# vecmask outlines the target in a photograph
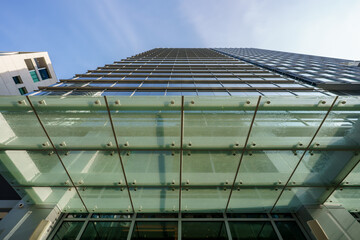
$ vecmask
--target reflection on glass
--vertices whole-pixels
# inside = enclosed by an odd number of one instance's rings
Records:
[[[225,223],[223,222],[182,222],[182,240],[198,240],[202,239],[215,240],[227,240],[228,238],[225,227]]]
[[[270,222],[229,222],[229,225],[233,240],[255,240],[259,239],[264,240],[277,240],[278,238]]]
[[[176,222],[136,222],[134,228],[131,239],[135,240],[148,239],[156,239],[169,240],[173,240],[177,239],[178,223]]]
[[[190,185],[212,185],[219,186],[224,185],[227,181],[227,184],[232,183],[234,178],[237,167],[239,162],[240,154],[235,154],[231,151],[225,152],[195,151],[191,151],[190,154],[184,154],[183,159],[182,177],[184,185],[188,181]]]
[[[53,238],[53,240],[75,240],[84,222],[63,222]]]
[[[303,234],[296,222],[294,221],[288,222],[279,221],[275,222],[277,227],[283,238],[284,239],[300,240],[304,240],[306,239]]]
[[[221,187],[215,188],[190,188],[184,187],[186,188],[182,188],[182,194],[181,207],[182,211],[195,212],[221,212],[225,209],[230,192],[230,188],[225,188]]]
[[[110,239],[111,240],[126,240],[127,238],[128,233],[130,225],[130,222],[89,222],[82,236],[81,235],[81,239],[92,240]]]

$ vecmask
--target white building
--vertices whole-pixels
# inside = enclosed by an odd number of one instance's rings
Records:
[[[0,95],[23,95],[38,89],[39,86],[48,86],[58,81],[54,71],[52,64],[47,52],[0,52]]]

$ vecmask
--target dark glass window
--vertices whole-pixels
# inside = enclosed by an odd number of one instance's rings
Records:
[[[126,240],[129,230],[130,226],[130,222],[89,222],[82,236],[81,235],[81,239],[92,240],[108,239],[115,240]]]
[[[131,239],[135,240],[150,239],[174,240],[177,239],[178,231],[178,223],[176,222],[135,222],[134,231],[133,231]]]
[[[229,222],[229,225],[233,240],[255,240],[259,239],[264,240],[277,240],[278,238],[270,222]]]
[[[28,93],[27,89],[24,87],[20,88],[19,87],[19,91],[21,95],[26,95],[24,94]]]
[[[49,73],[47,69],[45,68],[40,69],[38,70],[40,74],[42,80],[45,80],[51,78]]]
[[[53,238],[53,240],[75,240],[84,222],[63,222],[62,224],[56,233]]]
[[[225,227],[225,223],[223,222],[182,222],[182,239],[185,240],[198,240],[202,239],[213,240],[227,240],[228,238]]]
[[[295,221],[288,222],[286,221],[278,221],[276,222],[275,222],[278,229],[283,239],[300,240],[306,240],[306,239],[301,230]]]
[[[23,83],[20,76],[15,76],[13,77],[12,77],[15,83],[15,84],[19,84]]]

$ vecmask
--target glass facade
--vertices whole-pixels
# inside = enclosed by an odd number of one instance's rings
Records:
[[[141,214],[98,214],[80,215],[68,214],[63,216],[48,239],[58,240],[63,239],[129,239],[140,240],[138,239],[193,240],[201,239],[226,240],[230,239],[243,240],[256,239],[271,240],[287,239],[304,240],[309,239],[294,215],[287,214],[281,218],[276,218],[269,214],[243,214],[236,216],[233,214],[219,214],[215,213],[199,214],[183,214],[178,216],[178,214]]]
[[[261,50],[227,49],[154,49],[73,77],[24,96],[0,97],[0,172],[26,203],[41,206],[56,205],[64,215],[51,234],[52,239],[309,239],[293,214],[305,205],[340,204],[352,213],[360,209],[359,195],[360,97],[346,95],[343,90],[336,92],[321,87],[321,83],[307,80],[288,62],[289,70],[276,66],[276,72],[269,64],[292,57],[288,55],[281,57],[273,51],[274,59],[260,60],[260,56],[266,59],[266,54],[253,57]],[[321,64],[314,57],[308,64]],[[342,61],[333,61],[333,65],[344,66]],[[322,75],[327,80],[331,75]],[[332,61],[324,59],[327,65]]]
[[[217,48],[215,50],[238,59],[275,72],[298,80],[307,84],[331,91],[339,95],[360,95],[360,68],[358,62],[341,59],[331,58],[300,54],[276,51],[251,48]]]

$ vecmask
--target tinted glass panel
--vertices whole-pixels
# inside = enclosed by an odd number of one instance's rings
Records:
[[[233,240],[259,240],[257,239],[266,240],[276,240],[278,239],[276,234],[270,222],[229,222],[229,225]]]
[[[100,240],[104,239],[109,240],[123,240],[127,239],[127,237],[130,225],[130,222],[89,222],[85,230],[85,231],[81,237],[81,239],[92,240]]]
[[[182,240],[198,240],[202,239],[217,240],[226,240],[228,239],[225,227],[225,223],[223,222],[182,222]]]
[[[61,226],[53,238],[53,240],[75,240],[83,224],[83,222],[63,222]]]
[[[173,240],[177,239],[178,223],[176,222],[136,222],[135,224],[133,233],[131,239],[137,240],[144,239],[154,239]]]
[[[284,222],[280,221],[282,222],[275,222],[277,227],[283,238],[284,239],[300,240],[304,240],[306,239],[303,234],[299,227],[295,221],[291,222]]]

